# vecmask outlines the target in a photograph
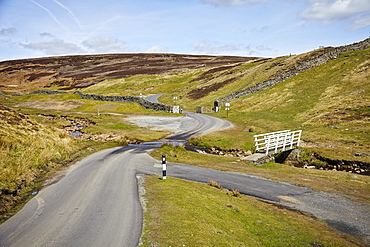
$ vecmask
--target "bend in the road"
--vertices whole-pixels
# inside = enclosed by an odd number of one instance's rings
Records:
[[[136,174],[161,174],[160,162],[148,155],[148,151],[158,148],[161,142],[154,142],[138,145],[102,150],[88,157],[69,168],[67,174],[60,181],[45,188],[25,206],[22,210],[9,220],[0,226],[0,246],[136,246],[139,242],[142,226],[142,211],[139,201]],[[370,236],[368,224],[370,220],[369,214],[363,214],[369,209],[369,205],[359,205],[336,195],[335,201],[338,206],[332,203],[334,197],[325,198],[330,194],[312,191],[312,190],[253,176],[181,164],[168,163],[167,174],[178,178],[206,183],[212,180],[219,182],[224,188],[235,189],[244,194],[253,196],[308,212],[328,222],[334,218],[336,225],[344,226],[351,230],[353,235],[365,238]],[[186,141],[192,136],[197,135],[227,127],[232,126],[223,120],[200,114],[186,112],[188,117],[181,127],[183,132],[166,137],[165,141]],[[350,216],[345,216],[349,208],[362,209],[357,212],[352,211]]]

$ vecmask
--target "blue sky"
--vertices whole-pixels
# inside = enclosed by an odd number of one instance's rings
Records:
[[[79,54],[124,53],[166,53],[189,54],[232,55],[266,57],[275,57],[292,54],[298,54],[313,50],[323,46],[336,46],[348,44],[367,39],[370,34],[370,0],[168,0],[92,0],[88,1],[78,0],[0,0],[0,61],[27,58]]]

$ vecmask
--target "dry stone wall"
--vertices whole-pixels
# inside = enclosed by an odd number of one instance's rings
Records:
[[[67,94],[68,92],[61,91],[55,90],[37,90],[30,93],[26,94],[14,94],[9,97],[15,97],[24,95],[39,94],[51,95],[60,94]],[[3,95],[6,97],[8,96]]]
[[[160,111],[169,112],[173,112],[173,106],[166,105],[161,103],[157,103],[151,102],[147,100],[137,96],[108,96],[93,94],[85,94],[80,91],[75,91],[74,93],[79,95],[82,99],[86,99],[104,101],[118,102],[125,103],[137,103],[144,108],[149,110]],[[29,94],[43,94],[50,95],[61,94],[65,94],[69,92],[65,92],[56,90],[37,90]],[[11,96],[20,96],[19,94],[15,94]],[[0,97],[2,96],[0,90]],[[181,113],[181,108],[180,111]]]
[[[37,90],[28,94],[43,94],[48,95],[63,94],[67,94],[68,92],[61,91],[55,90]]]
[[[279,74],[275,77],[247,88],[230,94],[215,100],[214,105],[215,107],[219,107],[223,105],[227,102],[229,102],[237,98],[258,92],[262,91],[271,87],[277,84],[293,77],[299,74],[326,63],[327,61],[335,59],[343,52],[360,50],[368,48],[370,45],[370,38],[363,41],[359,42],[349,45],[344,46],[336,47],[329,49],[324,53],[318,56],[309,59],[301,63],[290,69]]]
[[[173,108],[172,106],[166,105],[164,104],[151,102],[147,100],[137,96],[123,96],[109,95],[109,96],[93,94],[85,94],[80,91],[77,91],[73,93],[79,94],[82,99],[86,99],[104,101],[118,102],[125,103],[137,103],[146,109],[151,110],[157,111],[172,112]]]

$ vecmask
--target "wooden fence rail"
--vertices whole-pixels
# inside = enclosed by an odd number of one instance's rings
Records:
[[[287,130],[282,131],[274,132],[256,135],[254,135],[254,139],[256,148],[256,152],[264,152],[267,154],[271,153],[276,153],[292,149],[295,147],[299,147],[302,130],[293,131]]]

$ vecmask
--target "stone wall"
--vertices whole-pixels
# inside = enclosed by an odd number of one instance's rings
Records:
[[[108,96],[93,94],[85,94],[80,91],[75,91],[74,93],[79,95],[82,99],[86,99],[104,101],[118,102],[125,103],[137,103],[144,108],[149,110],[160,111],[169,112],[173,112],[173,106],[166,105],[164,104],[151,102],[147,100],[137,96]],[[65,94],[69,92],[67,92],[54,90],[37,90],[29,94],[44,94],[48,95],[61,94]],[[19,94],[15,94],[11,96],[20,96]],[[181,108],[180,111],[181,113]]]
[[[258,92],[262,91],[271,87],[277,84],[293,77],[299,74],[326,63],[327,61],[335,59],[343,52],[359,50],[365,49],[370,46],[370,38],[363,41],[359,42],[349,45],[344,46],[336,47],[329,49],[324,53],[318,56],[309,59],[295,66],[294,67],[279,74],[275,77],[247,88],[230,94],[215,100],[214,105],[215,107],[219,107],[223,105],[227,102],[229,102],[237,98]]]
[[[44,94],[48,95],[61,94],[67,94],[68,92],[53,90],[37,90],[28,94]]]
[[[118,102],[125,103],[136,103],[146,109],[151,110],[157,111],[172,112],[173,108],[172,106],[166,105],[164,104],[151,102],[147,100],[137,96],[120,96],[112,95],[108,96],[93,94],[85,94],[80,91],[77,91],[73,93],[80,95],[81,99],[86,99],[104,101]]]

